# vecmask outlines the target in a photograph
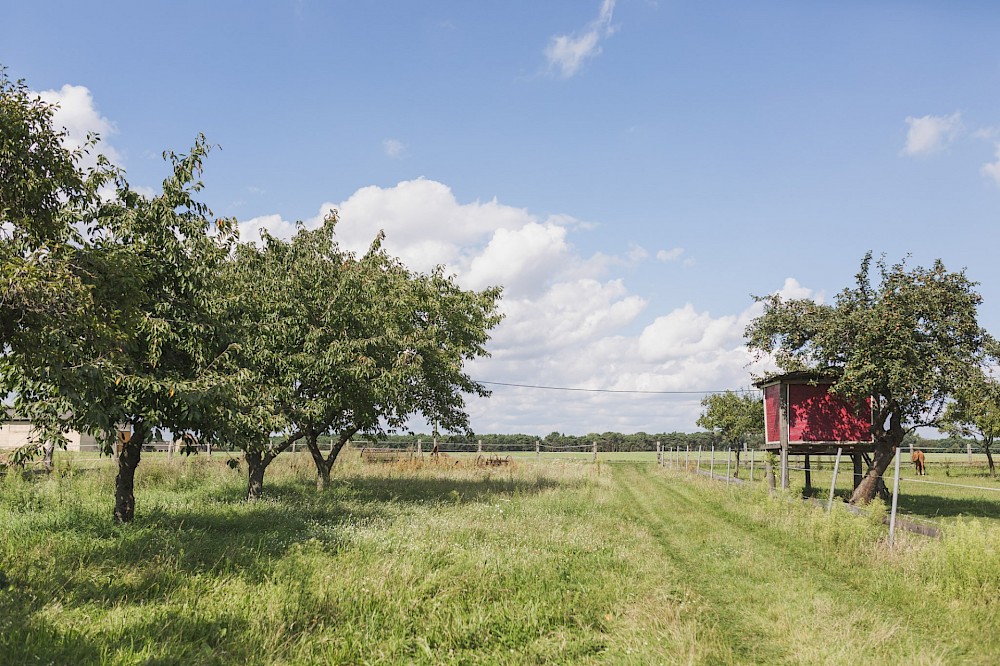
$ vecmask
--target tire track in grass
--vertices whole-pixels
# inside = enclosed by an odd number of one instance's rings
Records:
[[[624,509],[649,530],[680,579],[671,582],[699,601],[716,640],[725,641],[724,650],[735,663],[844,663],[854,661],[859,654],[888,660],[906,653],[919,653],[919,636],[869,608],[877,602],[862,599],[863,588],[829,559],[808,551],[808,544],[762,526],[748,524],[725,509],[730,498],[679,478],[635,466],[622,466],[616,470],[615,479],[627,499]],[[711,647],[717,654],[721,646]],[[939,660],[930,656],[929,664]]]

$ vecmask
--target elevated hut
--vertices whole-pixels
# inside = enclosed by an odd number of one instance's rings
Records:
[[[847,400],[831,392],[836,380],[835,375],[815,372],[793,372],[760,380],[754,384],[763,390],[765,406],[765,449],[781,453],[781,487],[788,488],[788,455],[804,455],[807,485],[810,485],[809,459],[810,455],[832,455],[841,450],[851,456],[854,463],[855,485],[860,482],[863,457],[874,449],[871,427],[873,415],[870,397],[859,401]]]

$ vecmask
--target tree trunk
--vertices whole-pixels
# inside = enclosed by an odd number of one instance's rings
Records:
[[[887,441],[876,443],[874,459],[871,466],[852,494],[850,505],[866,505],[874,498],[878,491],[883,474],[891,463],[895,455],[895,446]]]
[[[293,434],[277,447],[272,449],[268,444],[262,451],[248,446],[244,451],[248,467],[248,484],[246,496],[246,501],[254,501],[262,497],[264,475],[267,467],[277,456],[295,443],[298,439],[302,438],[304,433],[299,432]]]
[[[332,469],[340,452],[357,430],[353,429],[341,433],[336,442],[332,443],[329,455],[324,457],[318,445],[318,435],[309,434],[306,439],[307,446],[317,469],[317,490],[322,491],[330,487]]]
[[[984,449],[987,458],[989,470],[991,477],[996,477],[996,472],[993,458],[990,449],[990,445],[984,445]]]
[[[322,491],[328,488],[330,484],[330,473],[332,464],[328,464],[319,447],[318,442],[318,435],[310,432],[306,437],[306,444],[317,470],[317,490]]]
[[[51,442],[46,442],[43,446],[43,462],[44,470],[48,473],[52,472],[54,451],[55,445]]]
[[[264,475],[267,465],[270,461],[265,462],[266,456],[258,451],[246,451],[245,456],[248,467],[248,484],[246,496],[246,501],[257,501],[262,495]]]
[[[133,432],[128,442],[120,443],[117,455],[118,471],[115,482],[115,494],[114,521],[121,524],[131,522],[134,518],[135,509],[134,486],[134,478],[136,469],[140,461],[142,445],[146,435],[142,422],[133,423]]]
[[[739,478],[740,465],[740,461],[741,457],[740,456],[741,452],[738,446],[735,450],[735,468],[733,474],[733,478]]]

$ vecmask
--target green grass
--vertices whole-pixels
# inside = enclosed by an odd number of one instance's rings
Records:
[[[962,518],[976,518],[1000,526],[1000,477],[994,478],[989,476],[984,456],[974,457],[974,465],[969,465],[964,454],[932,454],[928,456],[927,476],[918,476],[905,451],[900,470],[898,509],[902,515],[919,521],[946,524]],[[805,489],[805,475],[800,469],[803,465],[799,457],[793,456],[790,462],[789,487],[791,491],[827,500],[831,486],[833,457],[812,458],[812,490]],[[849,458],[843,458],[838,472],[835,496],[842,501],[849,498],[853,488],[853,468]],[[725,480],[727,459],[724,452],[716,454],[714,474]],[[753,481],[764,484],[765,470],[759,453],[755,460]],[[750,478],[750,457],[745,452],[741,459],[740,478],[746,480]],[[703,473],[708,474],[711,462],[709,453],[703,453],[701,468]],[[892,491],[894,470],[891,466],[886,475],[887,488]],[[692,470],[697,466],[697,456],[693,453],[690,462]],[[684,466],[684,458],[682,454],[679,465]],[[735,471],[735,458],[733,460],[731,471]],[[776,476],[781,472],[776,468]]]
[[[0,663],[212,664],[441,663],[531,664],[776,663],[988,663],[1000,650],[1000,606],[1000,531],[980,522],[957,521],[940,542],[904,535],[889,552],[878,516],[827,515],[786,495],[716,483],[648,464],[590,464],[520,460],[510,467],[479,470],[471,459],[449,458],[440,464],[364,466],[351,454],[336,468],[334,488],[316,494],[311,460],[302,454],[281,456],[267,473],[265,501],[242,503],[244,478],[218,461],[144,459],[137,476],[137,519],[133,525],[113,526],[111,519],[113,469],[83,470],[66,455],[50,477],[0,478]]]

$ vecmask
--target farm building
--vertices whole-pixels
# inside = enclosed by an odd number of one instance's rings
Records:
[[[0,427],[0,449],[12,449],[20,447],[32,441],[35,435],[33,427],[29,421],[19,417],[8,410],[8,419]],[[96,439],[91,435],[74,431],[65,432],[67,440],[67,451],[94,451],[98,450]]]
[[[788,455],[804,455],[808,483],[809,455],[833,455],[840,451],[850,456],[854,462],[855,484],[860,482],[863,461],[874,449],[871,425],[873,416],[870,397],[855,403],[830,392],[836,380],[833,375],[811,372],[793,372],[764,379],[754,384],[764,392],[765,432],[765,449],[781,453],[782,488],[788,486]]]

